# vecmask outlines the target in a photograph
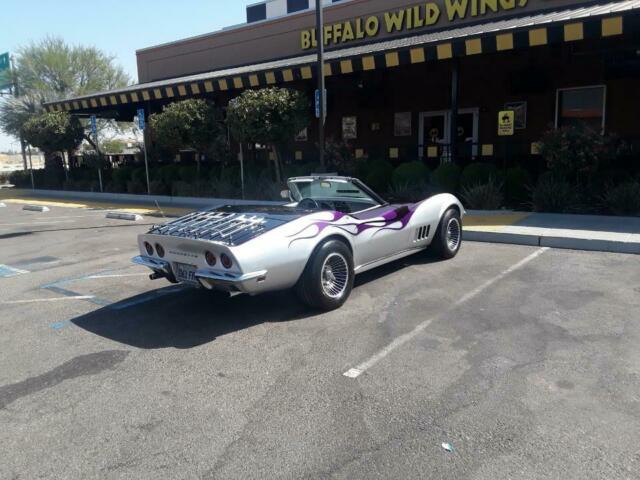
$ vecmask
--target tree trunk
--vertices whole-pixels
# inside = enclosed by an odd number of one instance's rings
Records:
[[[27,157],[26,152],[26,143],[21,133],[20,138],[21,150],[23,161],[23,167],[24,171],[27,171],[28,169]]]

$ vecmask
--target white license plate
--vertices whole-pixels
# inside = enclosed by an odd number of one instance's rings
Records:
[[[195,284],[199,283],[198,282],[195,275],[198,267],[191,265],[178,263],[174,263],[174,272],[177,280],[180,282]]]

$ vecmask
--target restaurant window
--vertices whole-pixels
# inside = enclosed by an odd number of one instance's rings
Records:
[[[597,131],[604,131],[605,125],[606,86],[591,86],[587,87],[561,89],[557,90],[556,128],[574,125],[582,123]]]
[[[288,13],[292,13],[309,9],[309,0],[287,0],[287,11]]]

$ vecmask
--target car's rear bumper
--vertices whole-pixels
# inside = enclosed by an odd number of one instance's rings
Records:
[[[238,292],[250,294],[257,294],[264,290],[264,284],[267,279],[267,270],[243,274],[224,273],[223,274],[208,270],[198,269],[195,274],[195,277],[201,286],[210,290],[220,290],[232,292]],[[172,281],[176,281],[171,264],[168,262],[144,256],[137,256],[132,259],[133,263],[144,266]]]

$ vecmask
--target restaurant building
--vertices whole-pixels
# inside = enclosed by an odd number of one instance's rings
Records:
[[[328,95],[327,136],[335,142],[346,142],[357,158],[383,158],[394,162],[421,159],[431,166],[451,159],[462,164],[482,160],[500,162],[536,162],[539,138],[546,130],[582,121],[601,131],[616,133],[637,147],[640,136],[640,0],[590,1],[564,0],[325,0],[326,83]],[[82,115],[94,114],[129,122],[142,107],[148,114],[160,111],[165,104],[188,98],[208,98],[223,106],[245,89],[280,86],[304,90],[310,99],[310,117],[317,80],[314,0],[272,0],[247,6],[247,23],[213,33],[137,50],[139,85],[45,105],[51,111],[63,110]],[[307,130],[293,138],[286,157],[288,161],[315,161],[318,123],[315,117]],[[514,111],[513,117],[504,117],[503,111]]]

